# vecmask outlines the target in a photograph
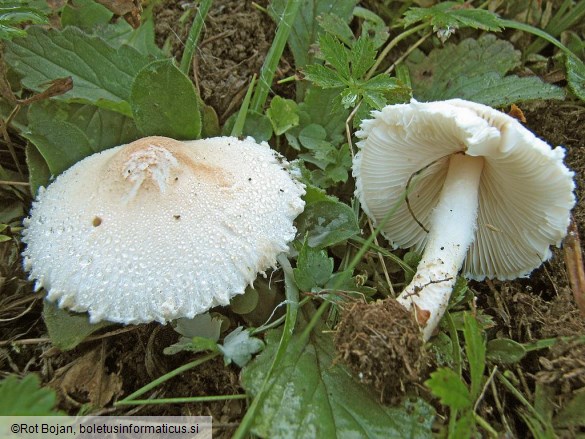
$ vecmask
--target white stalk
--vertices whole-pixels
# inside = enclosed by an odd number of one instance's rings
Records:
[[[462,266],[468,249],[473,240],[477,219],[479,183],[485,159],[461,154],[455,154],[450,157],[449,168],[437,205],[432,215],[428,240],[414,278],[397,299],[402,305],[409,309],[416,305],[415,315],[423,330],[423,337],[426,342],[432,335],[445,311],[458,273]]]

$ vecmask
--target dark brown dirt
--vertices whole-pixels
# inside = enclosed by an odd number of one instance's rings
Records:
[[[238,109],[254,73],[259,72],[272,41],[276,27],[270,17],[253,5],[252,0],[216,0],[213,4],[208,14],[203,32],[194,57],[195,75],[194,79],[203,100],[214,108],[222,121]],[[183,50],[183,43],[186,39],[194,13],[180,28],[177,24],[185,13],[184,2],[176,0],[164,0],[155,9],[155,16],[157,43],[162,46],[168,38],[171,46],[171,53],[180,60]],[[266,2],[259,1],[258,4],[265,6]]]
[[[344,311],[336,332],[335,343],[342,359],[354,372],[360,380],[375,387],[381,395],[381,399],[390,402],[406,392],[406,384],[419,382],[423,377],[426,356],[424,351],[419,327],[413,318],[412,314],[394,299],[387,299],[369,304],[359,303],[352,304]]]

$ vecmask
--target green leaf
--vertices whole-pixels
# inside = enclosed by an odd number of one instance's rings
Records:
[[[82,159],[94,153],[88,138],[79,128],[68,122],[57,120],[40,119],[31,120],[30,131],[22,134],[34,144],[45,160],[52,175],[57,176],[70,167]]]
[[[318,57],[324,60],[332,66],[340,77],[346,80],[351,77],[350,70],[350,53],[346,46],[335,37],[330,34],[324,33],[319,39],[319,46],[321,53]]]
[[[492,361],[504,364],[511,364],[516,363],[521,360],[525,356],[527,352],[523,345],[513,340],[504,338],[505,339],[498,339],[490,340],[487,345],[487,358]]]
[[[259,352],[264,348],[264,344],[260,339],[250,336],[249,330],[243,330],[243,327],[238,327],[225,337],[223,344],[217,346],[224,356],[224,364],[228,365],[233,362],[240,367],[244,367],[251,359],[253,355]]]
[[[471,407],[472,401],[468,390],[465,384],[462,380],[453,370],[445,368],[440,368],[431,374],[431,378],[424,383],[438,399],[439,398],[441,403],[455,409],[462,409]]]
[[[122,114],[92,105],[74,104],[68,104],[52,100],[47,100],[32,104],[29,109],[28,114],[31,121],[48,120],[56,120],[66,122],[75,126],[81,130],[87,138],[93,151],[98,152],[105,149],[131,142],[142,136],[133,119]]]
[[[329,146],[329,143],[325,139],[327,135],[326,130],[321,125],[315,124],[311,124],[302,129],[302,130],[299,134],[299,140],[304,147],[310,150],[318,149]]]
[[[128,102],[133,79],[140,70],[151,61],[149,57],[144,56],[128,45],[115,49],[99,37],[87,35],[75,27],[68,27],[62,31],[43,29],[39,27],[30,27],[26,38],[18,38],[6,44],[6,62],[22,76],[22,83],[26,88],[36,91],[41,91],[46,87],[46,83],[58,78],[71,76],[74,85],[72,90],[54,98],[59,100],[89,103],[131,116],[131,109]]]
[[[359,226],[353,209],[349,206],[338,201],[328,200],[326,201],[318,201],[306,206],[305,210],[297,219],[297,228],[299,236],[307,236],[307,241],[310,247],[321,249],[342,242],[359,233]]]
[[[255,309],[258,304],[259,300],[259,295],[257,290],[251,287],[247,287],[244,294],[240,294],[233,297],[230,302],[230,308],[234,313],[239,314],[247,314],[251,312]]]
[[[293,438],[432,438],[431,427],[434,415],[432,408],[422,400],[405,400],[401,406],[389,407],[379,403],[378,396],[353,379],[349,372],[334,359],[336,355],[330,334],[312,333],[309,343],[305,344],[298,336],[293,335],[283,360],[274,372],[269,381],[270,390],[254,421],[252,430],[257,436],[276,439]],[[242,385],[252,397],[258,392],[270,367],[278,345],[279,331],[270,331],[267,337],[267,348],[242,372]]]
[[[139,129],[145,136],[154,135],[159,135],[181,140],[198,139],[201,132],[201,115],[199,110],[198,97],[193,84],[187,76],[183,73],[169,60],[158,60],[147,65],[139,72],[132,84],[130,100],[134,118]]]
[[[43,12],[35,8],[25,6],[16,4],[12,5],[11,2],[4,2],[0,8],[0,40],[10,40],[16,37],[24,37],[28,33],[20,26],[24,23],[37,24],[45,24],[49,22]]]
[[[283,98],[279,96],[275,96],[270,103],[270,107],[266,112],[267,117],[270,119],[276,135],[281,135],[293,127],[299,125],[299,120],[298,107],[295,101]]]
[[[361,35],[351,49],[352,73],[352,77],[357,79],[362,78],[373,65],[375,63],[376,55],[376,50],[371,40],[365,36]]]
[[[477,321],[473,315],[466,312],[464,315],[464,326],[465,348],[469,365],[469,369],[471,382],[471,386],[470,397],[474,400],[478,397],[483,385],[483,374],[485,366],[486,347],[484,338]]]
[[[40,416],[63,415],[54,408],[56,404],[56,395],[53,389],[40,387],[40,381],[37,375],[33,374],[28,374],[24,378],[20,379],[13,375],[7,377],[0,382],[0,416]]]
[[[585,64],[581,60],[576,58],[572,56],[567,56],[565,64],[567,71],[567,77],[568,85],[571,90],[580,100],[585,101]]]
[[[109,23],[114,14],[104,6],[92,0],[70,0],[63,9],[61,13],[61,26],[64,28],[68,26],[75,26],[86,31],[91,31],[98,26],[103,26]]]
[[[103,328],[114,325],[112,322],[102,321],[95,324],[90,323],[88,315],[84,313],[70,313],[60,308],[55,304],[44,300],[43,314],[43,318],[46,325],[51,342],[57,347],[62,350],[69,350],[74,348],[92,333]]]
[[[323,88],[335,88],[344,86],[346,84],[338,77],[340,76],[336,72],[329,68],[319,64],[312,64],[305,67],[303,72],[306,79],[310,81]]]
[[[544,82],[536,76],[520,78],[514,75],[503,77],[497,73],[492,72],[470,77],[460,77],[455,79],[443,98],[448,99],[456,97],[469,100],[491,106],[496,107],[502,107],[514,103],[538,99],[564,99],[565,94],[561,88]]]
[[[581,392],[576,394],[561,410],[555,418],[554,417],[553,424],[557,427],[585,427],[585,411],[582,409],[585,405],[585,393]]]
[[[315,287],[323,287],[330,278],[333,272],[334,264],[333,258],[328,257],[327,251],[323,250],[317,250],[310,247],[305,239],[299,251],[297,262],[297,267],[293,270],[295,281],[300,290],[305,291],[311,291]]]
[[[28,143],[25,150],[26,154],[26,161],[28,170],[31,193],[34,197],[37,193],[40,186],[46,187],[50,181],[51,173],[45,160],[37,148],[32,143]]]
[[[333,0],[325,2],[316,0],[299,0],[301,3],[300,8],[289,37],[288,43],[294,58],[296,68],[302,68],[312,62],[315,52],[310,50],[312,44],[316,42],[321,29],[316,18],[329,13],[334,13],[342,19],[348,22],[351,18],[353,9],[358,0]],[[284,10],[287,0],[274,0],[271,4],[270,13],[277,23]]]
[[[447,1],[428,8],[410,8],[404,15],[404,26],[408,27],[418,22],[423,21],[428,22],[436,32],[441,29],[468,27],[485,30],[494,31],[499,31],[503,28],[499,18],[493,13],[482,9],[464,8],[459,2]]]
[[[413,93],[416,99],[427,101],[461,98],[493,106],[503,106],[511,103],[535,99],[561,99],[565,95],[560,88],[542,82],[539,78],[533,77],[519,78],[515,76],[504,76],[507,72],[520,64],[520,53],[507,41],[499,40],[493,35],[488,34],[476,39],[467,39],[458,44],[447,44],[442,48],[435,49],[426,57],[418,61],[414,55],[407,62],[410,70],[413,86]]]
[[[317,18],[320,28],[327,33],[332,35],[348,46],[352,46],[355,40],[353,32],[345,19],[334,13],[326,13]]]

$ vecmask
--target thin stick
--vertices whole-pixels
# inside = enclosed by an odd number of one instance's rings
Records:
[[[571,222],[563,245],[565,264],[568,273],[569,283],[577,305],[582,316],[585,317],[585,271],[583,263],[583,259],[578,229],[573,217],[571,217]]]

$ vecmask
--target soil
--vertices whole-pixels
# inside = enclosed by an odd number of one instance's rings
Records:
[[[214,1],[205,21],[205,26],[200,39],[193,62],[195,74],[194,80],[204,101],[214,108],[222,122],[240,106],[253,74],[259,72],[274,35],[276,26],[268,15],[254,6],[254,2],[250,0],[221,0]],[[165,0],[155,7],[155,28],[157,43],[162,47],[168,39],[170,43],[171,52],[176,59],[180,59],[194,13],[177,34],[177,24],[188,10],[190,3],[178,0]],[[259,5],[266,6],[267,2],[259,1]]]

